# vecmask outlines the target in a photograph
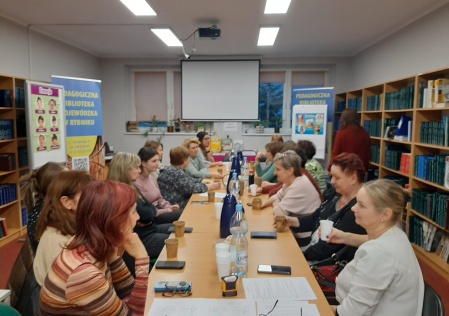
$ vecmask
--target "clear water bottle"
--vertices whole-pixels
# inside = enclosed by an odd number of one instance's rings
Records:
[[[233,172],[231,180],[229,184],[229,193],[235,196],[237,200],[239,200],[240,188],[240,183],[236,172]]]
[[[244,157],[243,162],[241,166],[241,180],[245,181],[244,182],[244,186],[245,192],[248,188],[248,184],[249,170],[249,164],[247,160],[247,157]]]
[[[232,235],[230,245],[231,261],[231,270],[232,274],[238,275],[240,278],[246,275],[248,271],[248,242],[246,236],[245,236],[248,231],[248,224],[241,204],[237,204],[235,212],[231,219],[230,227],[230,231]]]

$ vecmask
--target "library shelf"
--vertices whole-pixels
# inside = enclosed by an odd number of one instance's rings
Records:
[[[449,189],[442,185],[441,177],[443,174],[442,157],[449,157],[449,100],[445,100],[446,104],[442,107],[434,107],[435,90],[439,91],[435,86],[436,79],[449,79],[449,68],[436,70],[351,91],[335,94],[335,119],[334,124],[338,123],[342,111],[347,108],[358,106],[357,111],[360,117],[360,124],[366,128],[371,134],[372,155],[370,179],[387,177],[396,181],[403,186],[408,187],[411,194],[417,189],[427,190],[432,194],[436,192],[449,200]],[[414,249],[419,259],[427,263],[433,269],[447,280],[449,280],[449,264],[442,258],[434,252],[429,252],[416,245],[413,239],[418,237],[410,236],[410,229],[415,217],[436,227],[439,236],[444,235],[449,239],[449,225],[438,225],[435,221],[412,209],[409,202],[405,215],[406,223],[405,229],[412,243]],[[402,141],[384,138],[388,126],[396,126],[403,116],[408,116],[411,120],[411,141]],[[429,159],[427,171],[432,177],[423,176],[427,179],[439,179],[434,182],[429,181],[417,176],[421,166],[416,164],[424,159],[418,156],[434,156],[438,163],[436,168]],[[397,164],[391,164],[392,159],[409,159],[409,174],[396,169]],[[434,137],[435,131],[445,130],[441,136]],[[444,216],[449,217],[449,202]]]

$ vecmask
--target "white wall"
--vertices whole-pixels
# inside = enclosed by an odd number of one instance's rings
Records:
[[[428,15],[382,41],[368,48],[364,51],[353,58],[353,77],[351,90],[372,86],[381,83],[391,81],[416,75],[423,72],[427,72],[449,67],[449,42],[448,38],[449,30],[449,3],[436,11]]]
[[[0,43],[2,43],[0,50],[0,74],[38,81],[51,81],[51,75],[56,75],[96,79],[100,79],[99,62],[98,58],[76,48],[33,31],[29,31],[26,27],[15,23],[0,17]]]
[[[132,135],[126,134],[126,121],[131,120],[128,116],[130,104],[130,76],[128,67],[139,67],[151,69],[162,69],[167,68],[180,69],[180,60],[174,59],[101,59],[101,69],[104,125],[105,129],[105,140],[114,146],[114,152],[125,151],[136,153],[148,138],[141,135]],[[350,87],[350,83],[347,79],[350,73],[350,60],[346,58],[285,58],[281,59],[267,58],[261,60],[261,69],[329,69],[327,84],[341,91],[347,91]],[[241,135],[241,124],[238,123],[238,132],[223,132],[223,123],[214,123],[214,129],[218,132],[216,137],[225,138],[227,134],[233,139],[239,139],[244,140],[245,148],[252,149],[263,149],[270,140],[272,135],[253,136]],[[170,148],[181,144],[183,137],[166,134],[163,140],[167,153]],[[164,155],[164,163],[168,163],[168,155]],[[290,137],[284,137],[287,141]]]

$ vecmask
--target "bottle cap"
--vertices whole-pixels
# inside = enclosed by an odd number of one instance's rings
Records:
[[[243,211],[243,206],[241,204],[237,204],[236,207],[236,211]]]

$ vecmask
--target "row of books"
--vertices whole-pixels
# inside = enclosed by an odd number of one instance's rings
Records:
[[[367,111],[379,111],[380,109],[381,99],[382,95],[375,95],[371,96],[368,96],[367,99]]]
[[[13,120],[7,119],[1,119],[0,122],[0,140],[6,140],[13,139],[14,137],[14,131]]]
[[[0,218],[0,238],[8,235],[8,227],[6,218]]]
[[[13,105],[13,98],[11,94],[12,91],[8,89],[0,89],[0,107],[12,107]],[[15,87],[15,106],[18,108],[25,108],[25,92],[24,88]]]
[[[443,78],[434,80],[430,80],[426,82],[422,82],[419,87],[420,91],[420,101],[419,108],[438,108],[449,107],[449,79]]]
[[[23,167],[28,166],[28,148],[26,147],[18,147],[18,160],[19,168]]]
[[[449,156],[443,155],[419,155],[415,156],[415,160],[414,175],[420,178],[445,187],[446,158]]]
[[[0,206],[3,205],[10,203],[17,200],[17,185],[15,184],[8,183],[6,184],[1,184],[0,187]]]
[[[354,109],[357,112],[361,112],[362,110],[362,98],[360,97],[358,98],[356,98],[348,99],[348,108]]]
[[[25,108],[25,90],[24,88],[16,87],[15,90],[15,104],[16,108]]]
[[[439,256],[446,262],[448,262],[449,256],[449,235],[435,226],[430,223],[425,221],[420,218],[415,216],[410,218],[410,232],[409,237],[410,241],[421,247],[425,250],[429,252],[435,252]]]
[[[443,116],[442,121],[438,122],[421,122],[420,137],[421,143],[431,144],[441,146],[449,146],[449,116]]]
[[[380,120],[368,120],[364,122],[364,127],[369,133],[371,137],[381,137],[382,129],[382,121]]]
[[[388,145],[385,152],[385,166],[388,168],[399,171],[400,169],[400,165],[401,161],[402,153],[408,153],[409,149],[404,149],[400,147],[396,146]]]
[[[22,221],[22,226],[27,226],[28,224],[28,211],[26,207],[24,206],[23,205],[21,209]]]
[[[346,100],[342,101],[337,102],[337,107],[336,112],[343,112],[346,108]]]
[[[0,107],[12,107],[12,101],[11,90],[1,89],[0,90]]]
[[[399,91],[389,92],[385,94],[385,110],[392,110],[409,109],[413,109],[414,99],[414,85],[411,85],[400,89]]]
[[[444,228],[449,229],[449,225],[447,213],[449,209],[449,195],[440,192],[423,189],[412,189],[412,209],[428,218],[433,221],[440,226]]]
[[[371,156],[371,162],[379,164],[380,162],[380,146],[378,145],[372,145],[371,148],[372,155]]]

